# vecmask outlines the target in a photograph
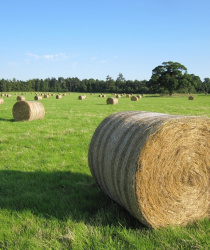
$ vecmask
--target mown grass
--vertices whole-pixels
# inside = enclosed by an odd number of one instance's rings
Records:
[[[98,95],[92,96],[88,94],[85,100],[78,100],[79,93],[72,93],[58,100],[53,97],[42,100],[46,113],[44,120],[25,122],[14,122],[12,114],[12,108],[17,99],[13,92],[11,98],[4,97],[5,102],[0,108],[0,249],[208,249],[210,244],[209,237],[209,219],[190,224],[185,227],[178,227],[155,230],[148,229],[142,225],[121,207],[105,196],[95,183],[88,167],[88,147],[95,129],[105,117],[115,112],[127,110],[140,110],[172,114],[191,115],[210,117],[210,95],[197,95],[193,101],[188,101],[187,96],[165,97],[146,96],[137,102],[132,102],[126,97],[119,98],[119,105],[106,105],[106,98],[99,98]],[[27,92],[25,100],[33,100],[35,95]]]

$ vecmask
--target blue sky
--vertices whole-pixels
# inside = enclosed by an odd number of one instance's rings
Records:
[[[43,79],[54,77],[77,77],[82,80],[91,78],[105,80],[107,75],[115,79],[121,72],[126,80],[150,80],[153,68],[167,61],[172,61],[181,63],[188,69],[188,73],[198,75],[202,80],[206,77],[210,77],[210,0],[204,0],[95,0],[0,0],[0,79],[10,79],[27,80],[35,78]]]

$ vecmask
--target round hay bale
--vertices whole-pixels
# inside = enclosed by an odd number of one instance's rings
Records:
[[[4,99],[2,98],[0,98],[0,104],[4,104]]]
[[[62,97],[62,95],[58,95],[60,94],[56,95],[56,99],[61,99]]]
[[[84,100],[86,97],[86,95],[82,95],[77,98],[80,100]]]
[[[106,97],[105,93],[104,95],[103,93],[102,97]]]
[[[17,101],[25,101],[25,96],[17,96]]]
[[[193,96],[189,96],[188,99],[190,100],[194,100],[194,97]]]
[[[117,93],[116,98],[121,98],[121,96],[122,95],[118,94]]]
[[[101,93],[100,95],[99,93],[98,97],[102,97]]]
[[[11,94],[7,94],[7,97],[11,97]]]
[[[40,96],[36,95],[34,98],[34,100],[42,100],[42,96]]]
[[[2,97],[6,95],[4,94],[3,92],[1,95]]]
[[[50,95],[46,94],[45,93],[44,98],[49,98],[49,96]]]
[[[90,169],[94,179],[103,191],[110,197],[126,209],[143,224],[149,227],[156,228],[171,225],[185,225],[188,223],[208,216],[209,206],[210,136],[210,119],[203,117],[195,117],[179,116],[148,112],[140,111],[126,111],[113,114],[104,119],[96,130],[93,136],[89,147],[88,160]]]
[[[107,98],[106,102],[108,103],[106,104],[110,104],[114,105],[118,104],[118,99],[117,98],[109,97],[111,98]]]
[[[43,105],[42,104],[42,103],[34,101],[19,101],[15,103],[12,110],[13,116],[15,121],[30,121],[34,120],[43,119],[45,114],[45,110]]]
[[[143,97],[140,95],[135,96],[139,99],[141,99]]]
[[[134,96],[131,96],[131,101],[138,101],[138,97]]]
[[[126,98],[130,98],[132,96],[130,94],[126,94]]]
[[[66,96],[66,93],[63,93],[63,96]]]

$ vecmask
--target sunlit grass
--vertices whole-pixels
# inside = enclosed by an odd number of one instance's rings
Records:
[[[105,196],[92,179],[88,165],[88,150],[90,141],[96,128],[105,117],[115,112],[127,110],[137,110],[166,113],[171,114],[192,115],[210,117],[210,95],[197,95],[193,101],[189,101],[187,96],[165,97],[157,97],[145,96],[137,102],[131,102],[129,98],[121,97],[117,105],[106,105],[106,98],[100,98],[96,95],[92,96],[88,94],[86,100],[78,100],[79,93],[71,93],[61,99],[56,99],[55,96],[42,100],[46,113],[44,120],[40,120],[28,122],[14,122],[12,114],[12,108],[16,101],[16,97],[13,93],[11,98],[4,97],[5,103],[0,106],[0,220],[0,249],[126,249],[207,249],[209,244],[209,223],[208,219],[187,226],[157,230],[147,229],[122,208]],[[34,100],[34,94],[26,93],[26,100]]]

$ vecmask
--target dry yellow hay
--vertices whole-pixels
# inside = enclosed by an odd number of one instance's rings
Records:
[[[143,97],[140,95],[135,96],[139,99],[141,99]]]
[[[111,98],[107,98],[106,103],[109,104],[116,105],[118,103],[118,99],[113,97],[109,97]]]
[[[102,95],[100,93],[98,97],[102,97]]]
[[[84,100],[86,97],[86,95],[82,95],[77,98],[80,100]]]
[[[126,98],[130,98],[132,96],[130,94],[126,94]]]
[[[66,96],[66,93],[63,93],[63,96]]]
[[[34,120],[43,119],[45,115],[45,110],[43,105],[42,104],[42,103],[34,101],[19,101],[15,103],[12,110],[13,116],[15,121],[30,121]]]
[[[4,104],[4,99],[2,98],[0,98],[0,104]]]
[[[1,95],[2,97],[5,96],[6,96],[3,92]]]
[[[61,99],[62,97],[62,95],[58,94],[57,96],[56,94],[56,99]]]
[[[7,94],[7,97],[11,97],[11,94]]]
[[[121,98],[121,96],[122,95],[118,94],[117,93],[116,98]]]
[[[194,97],[193,96],[189,96],[188,99],[190,100],[194,100]]]
[[[105,93],[104,95],[103,93],[102,97],[106,97]]]
[[[34,100],[42,100],[42,96],[40,96],[36,95],[34,98]]]
[[[49,96],[50,95],[46,94],[45,93],[44,98],[49,98]]]
[[[25,101],[25,96],[17,96],[17,101]]]
[[[138,101],[138,97],[134,96],[131,96],[131,101]]]
[[[151,228],[165,227],[171,225],[185,225],[190,222],[207,217],[209,213],[209,201],[210,197],[209,192],[210,152],[210,119],[202,117],[175,116],[164,114],[140,111],[126,111],[113,114],[104,119],[95,131],[90,144],[88,156],[89,167],[95,180],[103,191],[110,197],[126,209],[143,224]]]

